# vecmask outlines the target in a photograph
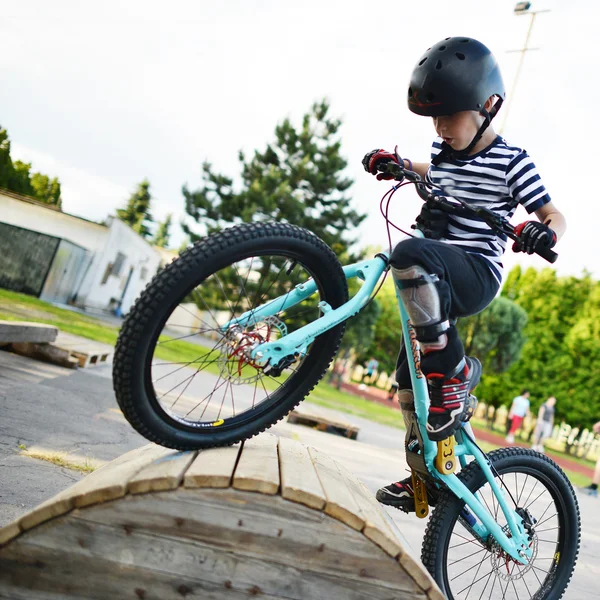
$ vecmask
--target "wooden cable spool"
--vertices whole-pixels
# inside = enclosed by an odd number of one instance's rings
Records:
[[[198,598],[213,600],[259,597],[268,600],[309,600],[420,599],[443,600],[443,595],[423,566],[409,554],[405,540],[365,486],[343,466],[317,450],[285,438],[263,434],[240,445],[197,452],[178,452],[150,444],[121,456],[0,530],[0,597],[31,600],[70,599],[129,599],[136,600]]]

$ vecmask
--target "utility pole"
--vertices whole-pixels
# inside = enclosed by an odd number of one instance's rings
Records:
[[[501,135],[502,134],[506,124],[511,106],[524,59],[525,53],[530,50],[537,50],[540,48],[530,48],[528,46],[536,15],[545,12],[550,12],[550,9],[537,10],[537,11],[530,10],[531,6],[531,2],[518,2],[514,8],[514,12],[517,16],[526,15],[530,15],[531,17],[525,40],[524,46],[521,49],[508,51],[511,52],[520,52],[519,61],[511,89],[504,104],[503,111],[503,119],[498,131]]]

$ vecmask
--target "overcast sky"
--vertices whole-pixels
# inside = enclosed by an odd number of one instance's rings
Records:
[[[499,60],[508,92],[512,89],[520,53],[509,51],[522,48],[531,17],[513,15],[514,1],[461,1],[381,2],[321,0],[137,1],[0,0],[0,124],[9,131],[13,158],[33,162],[33,169],[61,178],[64,211],[98,221],[124,204],[138,182],[149,177],[155,198],[153,212],[156,220],[173,211],[177,220],[184,217],[181,185],[199,185],[201,163],[208,158],[223,174],[238,175],[237,150],[262,149],[272,139],[275,125],[287,116],[298,122],[316,99],[329,98],[334,116],[342,117],[342,152],[349,161],[348,174],[356,183],[352,189],[356,209],[370,215],[360,229],[363,245],[381,243],[385,227],[378,213],[379,199],[388,187],[365,174],[359,161],[370,148],[399,146],[400,153],[414,160],[427,160],[434,132],[431,120],[411,114],[406,107],[405,96],[411,69],[427,48],[444,37],[458,35],[478,38],[491,48]],[[527,52],[503,133],[509,142],[529,150],[554,201],[567,218],[568,232],[557,248],[559,273],[580,275],[584,267],[600,277],[596,185],[586,179],[594,175],[600,152],[594,128],[598,118],[600,58],[597,43],[600,5],[592,0],[542,0],[532,3],[532,10],[551,9],[537,15],[529,45],[538,49]],[[420,207],[413,191],[397,193],[392,217],[408,227]],[[507,252],[506,264],[547,265],[543,260]],[[525,220],[526,214],[521,208],[513,221]],[[495,126],[503,124],[503,110]]]

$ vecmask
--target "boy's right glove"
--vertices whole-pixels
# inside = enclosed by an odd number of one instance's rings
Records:
[[[527,221],[518,225],[514,228],[514,232],[519,236],[520,240],[514,242],[512,248],[514,252],[524,252],[530,254],[546,248],[551,248],[556,244],[557,238],[556,233],[546,224],[536,221]]]
[[[448,223],[448,213],[438,209],[431,208],[424,202],[420,213],[416,219],[416,228],[423,232],[424,237],[431,239],[438,240],[445,236]]]
[[[393,162],[403,167],[404,167],[403,161],[397,153],[391,153],[381,149],[374,149],[366,154],[362,160],[363,167],[368,172],[376,176],[378,180],[387,180],[392,179],[395,177],[388,173],[379,173],[378,168],[384,163]]]

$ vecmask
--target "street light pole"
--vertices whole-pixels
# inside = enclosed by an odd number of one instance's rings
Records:
[[[510,91],[504,104],[503,119],[498,131],[499,134],[503,133],[511,106],[524,59],[525,53],[529,50],[536,50],[539,48],[529,48],[528,46],[536,15],[540,13],[550,12],[550,9],[534,11],[529,10],[530,3],[525,3],[519,2],[514,9],[517,16],[527,14],[531,16],[531,18],[527,32],[524,45],[521,49],[508,52],[520,52],[520,57],[515,76]]]

